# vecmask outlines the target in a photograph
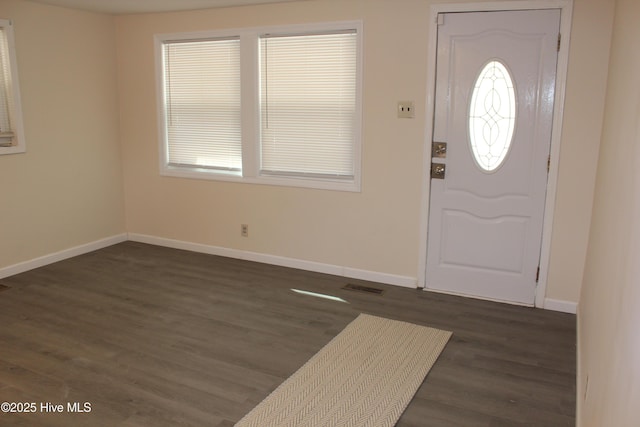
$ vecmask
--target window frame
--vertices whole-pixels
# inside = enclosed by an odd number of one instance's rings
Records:
[[[159,152],[159,168],[162,176],[284,186],[357,192],[361,191],[362,133],[363,33],[361,21],[343,21],[339,22],[276,26],[164,34],[154,35],[158,130]],[[264,175],[260,173],[261,152],[260,121],[260,69],[259,46],[260,37],[267,34],[288,35],[320,34],[354,29],[356,33],[356,106],[354,122],[353,159],[354,179],[348,180],[338,178],[296,175]],[[223,38],[240,37],[242,165],[242,171],[223,171],[168,165],[168,146],[165,116],[163,47],[164,43],[173,41]]]
[[[12,145],[6,146],[0,145],[0,155],[5,155],[22,153],[26,153],[26,146],[22,114],[22,108],[19,79],[16,55],[15,41],[13,21],[5,19],[0,19],[0,27],[5,33],[7,41],[7,54],[10,63],[9,68],[11,84],[6,90],[10,94],[12,101],[8,106],[9,110],[8,112],[11,124],[11,129],[15,136],[14,136]]]

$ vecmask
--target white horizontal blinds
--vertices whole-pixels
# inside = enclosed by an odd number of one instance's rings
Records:
[[[354,150],[356,107],[357,67],[357,35],[355,29],[344,32],[308,35],[262,36],[260,42],[261,173],[354,179]]]
[[[166,123],[168,158],[169,165],[176,166],[240,171],[242,167],[241,136],[240,55],[240,38],[224,39],[180,41],[164,42],[165,119]]]
[[[14,130],[12,126],[11,113],[11,106],[13,105],[12,94],[12,85],[10,59],[8,42],[5,28],[0,27],[0,146],[11,146],[14,138]]]

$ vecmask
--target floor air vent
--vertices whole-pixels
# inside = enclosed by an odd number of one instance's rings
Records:
[[[382,295],[384,292],[384,290],[377,288],[362,285],[352,284],[346,284],[342,289],[355,291],[365,293],[378,295]]]

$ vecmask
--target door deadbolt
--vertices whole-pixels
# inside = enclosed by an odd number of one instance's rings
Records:
[[[441,163],[432,163],[431,166],[431,178],[436,179],[445,179],[446,165]]]
[[[432,157],[435,158],[444,158],[446,157],[447,149],[447,143],[445,142],[433,142],[432,147]]]

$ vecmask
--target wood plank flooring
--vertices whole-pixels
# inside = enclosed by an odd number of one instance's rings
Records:
[[[576,316],[425,292],[131,242],[127,242],[1,280],[0,284],[10,288],[0,292],[0,402],[33,402],[38,406],[35,413],[0,413],[0,426],[232,426],[362,312],[452,331],[454,335],[396,426],[574,426]],[[340,289],[346,282],[384,288],[384,295],[373,295]],[[291,288],[344,298],[346,303],[291,292]],[[68,413],[67,403],[90,403],[90,412]],[[40,404],[64,405],[64,413],[43,412]]]

